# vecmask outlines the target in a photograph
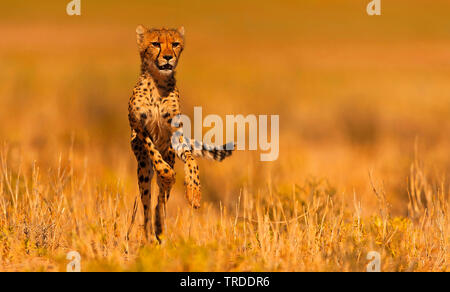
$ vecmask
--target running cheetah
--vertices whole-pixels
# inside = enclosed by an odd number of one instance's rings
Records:
[[[182,124],[176,121],[180,114],[179,92],[176,86],[175,71],[180,56],[184,48],[184,28],[174,29],[148,29],[140,24],[136,30],[138,47],[141,58],[141,73],[137,84],[129,101],[129,120],[132,132],[131,145],[138,163],[138,181],[144,212],[144,227],[147,240],[152,241],[156,238],[160,243],[160,237],[163,232],[166,207],[166,203],[175,180],[174,164],[176,156],[184,162],[186,196],[190,205],[194,208],[199,208],[201,199],[199,169],[194,157],[204,157],[220,161],[231,155],[235,145],[226,144],[220,147],[214,147],[184,138],[182,131]],[[152,221],[151,194],[151,180],[156,171],[159,190],[158,201],[155,212],[155,227]]]

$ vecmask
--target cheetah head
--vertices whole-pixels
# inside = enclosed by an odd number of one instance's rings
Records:
[[[172,74],[176,67],[180,56],[184,47],[184,29],[183,27],[176,29],[148,29],[141,25],[139,25],[136,30],[137,37],[137,41],[142,61],[147,66],[153,71],[158,72],[163,75],[168,75]]]

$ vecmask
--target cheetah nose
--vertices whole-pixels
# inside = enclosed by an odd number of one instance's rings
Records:
[[[169,61],[174,57],[170,55],[169,55],[165,55],[163,58],[168,61]]]

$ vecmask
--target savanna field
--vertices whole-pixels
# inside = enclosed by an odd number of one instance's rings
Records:
[[[67,1],[15,2],[2,3],[0,22],[0,271],[66,271],[67,253],[74,250],[81,254],[81,271],[366,271],[368,252],[375,251],[381,254],[381,271],[449,271],[450,245],[449,175],[450,171],[450,2],[445,0],[424,1],[414,0],[383,1],[383,16],[369,17],[365,11],[368,0],[318,1],[271,1],[107,1],[82,1],[82,16],[68,17],[65,12]],[[140,23],[153,27],[186,27],[186,45],[177,72],[183,112],[192,117],[194,106],[202,106],[205,114],[280,115],[280,152],[277,162],[260,162],[260,151],[239,151],[221,163],[199,160],[204,204],[199,211],[190,209],[184,195],[182,162],[176,161],[177,181],[168,204],[167,230],[162,245],[148,245],[144,237],[142,207],[139,200],[135,159],[130,147],[127,103],[139,74],[139,60],[134,29]]]

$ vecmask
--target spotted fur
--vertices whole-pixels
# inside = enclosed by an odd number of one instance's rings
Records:
[[[151,240],[155,237],[159,240],[163,231],[167,200],[169,199],[171,189],[175,181],[174,163],[176,155],[184,164],[186,196],[190,205],[194,208],[199,208],[201,200],[199,169],[194,157],[204,157],[220,161],[231,155],[231,151],[220,147],[213,147],[185,139],[182,132],[182,125],[174,126],[173,120],[180,115],[179,92],[176,87],[175,70],[184,47],[184,27],[176,30],[168,29],[148,29],[141,25],[136,28],[137,42],[141,58],[141,74],[138,82],[129,101],[129,121],[132,132],[131,145],[138,163],[138,181],[144,212],[144,225],[147,238]],[[157,183],[159,187],[158,202],[155,212],[155,225],[152,224],[151,195],[151,182],[155,172],[157,176]],[[171,138],[175,135],[178,143],[172,143]]]

